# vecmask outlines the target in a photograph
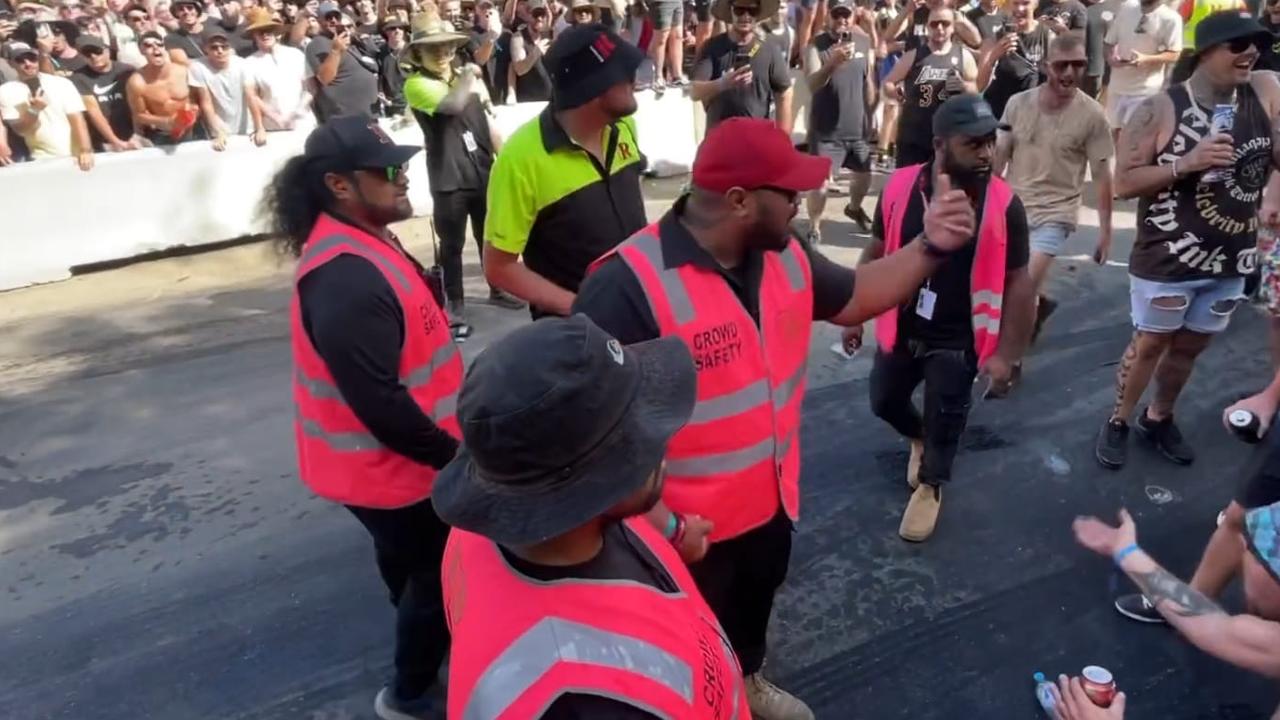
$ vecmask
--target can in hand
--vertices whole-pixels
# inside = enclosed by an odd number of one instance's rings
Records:
[[[1231,133],[1234,124],[1235,108],[1233,104],[1216,104],[1211,121],[1210,134]],[[1223,180],[1225,176],[1224,168],[1212,168],[1203,173],[1200,179],[1204,182],[1217,182]]]
[[[1117,692],[1115,681],[1110,671],[1099,666],[1087,666],[1081,671],[1082,687],[1089,699],[1097,706],[1105,708],[1110,706]]]
[[[1250,444],[1257,444],[1261,439],[1258,433],[1260,426],[1260,422],[1256,415],[1250,411],[1241,409],[1233,411],[1228,415],[1228,423],[1231,429],[1238,439]]]

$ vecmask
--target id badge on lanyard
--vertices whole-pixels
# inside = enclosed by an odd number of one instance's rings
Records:
[[[920,290],[917,297],[915,311],[917,315],[926,320],[932,320],[933,315],[937,298],[937,294],[931,289],[931,279],[929,279]],[[923,192],[920,192],[925,213],[928,212],[929,204],[928,199]]]

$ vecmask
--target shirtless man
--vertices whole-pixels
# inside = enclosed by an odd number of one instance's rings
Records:
[[[194,139],[204,139],[203,129],[195,124],[197,110],[191,99],[187,67],[171,62],[160,34],[148,31],[139,38],[139,47],[146,61],[146,65],[130,76],[126,87],[127,99],[132,113],[135,128],[153,145],[163,146]]]

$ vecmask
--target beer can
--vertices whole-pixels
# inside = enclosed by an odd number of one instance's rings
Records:
[[[1231,133],[1234,123],[1235,109],[1234,105],[1224,103],[1215,105],[1210,125],[1210,134]],[[1205,182],[1216,182],[1221,180],[1226,176],[1222,168],[1214,168],[1202,173],[1201,180]]]
[[[1117,692],[1115,681],[1110,671],[1099,666],[1087,666],[1081,672],[1082,685],[1086,694],[1095,705],[1104,708],[1110,706]]]
[[[1228,423],[1236,436],[1245,443],[1255,444],[1261,441],[1258,433],[1260,422],[1256,415],[1247,410],[1240,409],[1232,412],[1228,415]]]

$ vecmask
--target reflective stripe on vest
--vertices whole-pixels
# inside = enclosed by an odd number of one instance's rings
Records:
[[[639,283],[660,335],[680,337],[693,352],[698,373],[698,398],[688,424],[670,440],[666,460],[668,478],[663,497],[676,511],[703,515],[714,522],[712,542],[734,537],[770,520],[777,512],[779,501],[792,520],[798,518],[799,439],[800,405],[807,375],[807,353],[812,323],[812,297],[809,265],[802,246],[794,240],[780,251],[763,253],[758,318],[754,318],[721,274],[694,264],[668,265],[658,223],[641,230],[591,265],[593,270],[614,256],[626,264]],[[726,496],[751,499],[726,502]]]
[[[464,720],[488,720],[498,717],[545,674],[560,662],[582,663],[635,673],[667,687],[688,703],[693,703],[693,670],[685,661],[644,640],[556,617],[546,617],[530,628],[505,650],[485,671],[475,683],[464,713]]]
[[[604,696],[667,720],[750,720],[742,670],[722,628],[700,593],[679,553],[644,518],[628,518],[620,523],[629,540],[622,546],[673,583],[672,591],[627,578],[600,579],[566,578],[546,582],[530,578],[512,567],[496,544],[484,537],[456,529],[449,536],[441,562],[442,596],[453,642],[448,687],[448,716],[454,720],[526,720],[543,716],[549,706],[568,693]]]
[[[353,244],[350,239],[339,235],[334,235],[312,242],[307,243],[304,250],[299,259],[299,267],[304,266],[312,259],[336,247]],[[403,291],[408,292],[411,287],[409,279],[396,267],[385,259],[373,253],[366,253],[359,256],[377,265],[384,275],[396,283]]]
[[[980,364],[997,350],[1001,323],[1007,249],[1007,229],[1005,225],[1005,215],[1013,193],[1001,178],[991,177],[987,188],[970,279],[971,322],[974,335],[974,348]],[[897,251],[902,245],[903,221],[914,192],[918,192],[923,164],[899,169],[891,176],[882,193],[882,223],[885,229],[884,255]],[[896,345],[899,307],[894,306],[875,319],[875,337],[881,349],[888,353]]]

